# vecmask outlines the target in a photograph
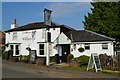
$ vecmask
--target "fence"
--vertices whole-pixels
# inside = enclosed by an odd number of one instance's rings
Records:
[[[116,71],[120,70],[120,55],[109,56],[105,54],[103,54],[99,55],[99,56],[101,64],[103,70],[118,70]]]

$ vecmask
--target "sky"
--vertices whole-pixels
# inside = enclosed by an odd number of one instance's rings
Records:
[[[44,17],[43,12],[44,8],[46,8],[52,10],[52,21],[53,21],[59,24],[63,24],[71,27],[75,29],[79,29],[79,30],[83,29],[84,25],[83,25],[82,21],[84,21],[84,15],[87,15],[89,11],[89,13],[91,13],[91,9],[89,8],[93,8],[92,7],[89,2],[2,2],[2,31],[4,31],[10,29],[11,24],[13,23],[14,19],[17,19],[17,24],[20,26],[30,23],[38,22],[42,22],[44,21],[43,18]]]

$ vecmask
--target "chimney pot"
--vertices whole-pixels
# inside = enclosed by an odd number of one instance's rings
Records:
[[[14,24],[16,24],[16,19],[14,19]]]

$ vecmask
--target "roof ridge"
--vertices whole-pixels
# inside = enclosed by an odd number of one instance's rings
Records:
[[[85,31],[98,35],[102,37],[109,38],[107,39],[115,40],[115,39],[104,35],[94,32],[89,30],[85,30]]]
[[[63,26],[72,30],[76,30],[75,31],[77,30],[67,25],[63,25],[65,24],[61,25],[62,26]]]
[[[78,31],[86,31],[84,30],[75,30]]]

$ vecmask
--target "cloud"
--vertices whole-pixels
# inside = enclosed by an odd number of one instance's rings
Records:
[[[87,2],[63,2],[65,3],[59,2],[55,2],[57,3],[51,3],[49,6],[45,7],[53,11],[52,14],[54,17],[69,17],[77,13],[78,12],[82,11],[89,7],[91,5]],[[88,7],[87,8],[87,6],[88,6]]]

